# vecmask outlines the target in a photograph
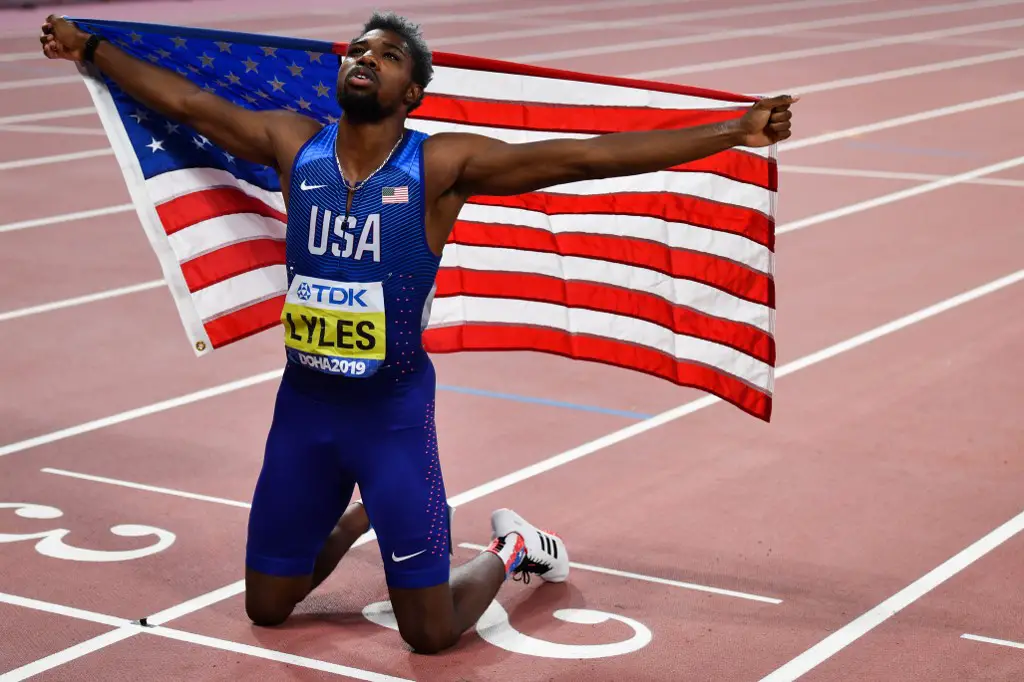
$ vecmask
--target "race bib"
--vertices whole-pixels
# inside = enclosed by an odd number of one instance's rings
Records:
[[[290,359],[302,365],[327,373],[359,378],[374,375],[385,358],[386,339],[385,332],[386,323],[383,288],[381,283],[345,283],[296,275],[291,283],[281,315],[284,331],[286,351]]]

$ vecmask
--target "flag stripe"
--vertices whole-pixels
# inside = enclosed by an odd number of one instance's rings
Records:
[[[285,245],[283,241],[261,238],[239,242],[207,253],[182,264],[182,271],[189,290],[195,292],[242,274],[258,269],[283,263],[285,259]]]
[[[591,106],[633,106],[675,109],[733,109],[739,104],[751,104],[756,98],[727,92],[653,81],[641,81],[619,77],[587,74],[558,69],[445,53],[434,53],[435,75],[431,91],[472,99],[532,103],[549,103]],[[339,45],[335,49],[345,50],[345,46]]]
[[[286,209],[281,192],[277,189],[271,190],[260,187],[221,168],[205,167],[200,166],[183,168],[164,172],[149,178],[145,182],[147,191],[155,204],[159,206],[173,199],[195,192],[215,188],[235,189],[260,200],[272,209],[284,215]]]
[[[288,222],[286,214],[273,208],[260,198],[245,193],[236,188],[225,187],[194,191],[170,200],[158,206],[157,211],[168,235],[172,235],[185,228],[209,219],[237,213],[250,213],[272,219],[282,223]]]
[[[581,281],[620,286],[653,294],[672,302],[677,302],[709,315],[752,326],[770,332],[772,324],[772,308],[745,300],[706,284],[685,279],[675,279],[651,270],[605,261],[539,252],[529,252],[493,247],[476,247],[453,244],[445,248],[442,258],[442,267],[461,267],[480,271],[511,272],[546,275],[569,281]]]
[[[205,322],[244,307],[287,292],[287,281],[284,264],[275,264],[270,266],[253,269],[231,278],[193,292],[193,300],[199,316]]]
[[[763,420],[770,419],[772,405],[770,397],[734,378],[708,367],[686,362],[677,361],[669,355],[647,348],[635,346],[611,339],[575,335],[559,330],[524,326],[479,324],[471,323],[453,327],[432,329],[425,332],[424,345],[429,351],[435,353],[473,351],[541,351],[575,359],[593,361],[654,375],[677,384],[710,392]]]
[[[666,223],[658,218],[614,214],[554,215],[514,208],[467,204],[460,214],[460,219],[469,222],[516,225],[549,231],[554,234],[579,233],[628,237],[662,243],[675,248],[699,251],[733,261],[767,274],[773,272],[773,255],[770,250],[741,236],[687,224]]]
[[[606,133],[680,128],[721,122],[739,118],[746,110],[746,106],[723,110],[689,109],[661,109],[633,106],[587,106],[553,103],[541,103],[524,105],[518,101],[484,101],[476,99],[464,99],[449,95],[432,95],[425,97],[420,107],[413,112],[412,118],[495,127],[590,135]]]
[[[280,314],[284,304],[285,296],[281,295],[258,302],[205,323],[205,328],[213,348],[220,348],[248,337],[273,328],[280,325]]]
[[[564,233],[556,235],[533,228],[457,221],[450,241],[460,245],[504,248],[551,253],[573,257],[581,257],[651,269],[673,277],[687,279],[708,284],[741,298],[766,305],[772,305],[774,292],[772,280],[767,276],[711,255],[670,248],[662,244],[627,237]]]
[[[573,196],[544,191],[505,197],[473,196],[468,203],[480,205],[519,208],[554,215],[613,214],[654,217],[667,221],[693,224],[713,230],[720,230],[743,236],[774,251],[774,221],[765,215],[741,207],[665,192],[642,192]]]
[[[180,264],[184,264],[197,257],[210,254],[220,248],[230,248],[233,244],[259,238],[266,238],[283,242],[285,238],[286,223],[267,219],[260,215],[251,213],[233,213],[218,217],[214,217],[196,223],[169,236],[168,241],[178,258]]]
[[[580,308],[572,308],[562,305],[514,299],[495,299],[462,295],[434,299],[431,323],[440,328],[455,323],[503,324],[549,328],[582,335],[618,339],[628,339],[633,344],[646,347],[688,361],[714,367],[766,392],[770,392],[771,368],[765,363],[733,348],[704,339],[678,334],[657,324],[636,318]]]
[[[576,308],[584,308],[638,318],[660,325],[677,333],[704,338],[729,346],[772,365],[775,361],[775,343],[773,338],[765,332],[750,326],[709,316],[680,305],[675,305],[653,294],[606,284],[569,280],[543,275],[479,271],[462,268],[447,268],[439,271],[435,299],[465,294],[469,296],[518,299],[559,304]]]

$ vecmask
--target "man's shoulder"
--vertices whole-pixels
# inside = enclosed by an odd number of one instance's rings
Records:
[[[430,135],[423,143],[425,161],[433,165],[461,167],[471,156],[485,152],[493,146],[502,142],[490,137],[473,133],[455,132],[444,132]]]
[[[275,133],[294,134],[310,137],[323,129],[324,124],[307,115],[285,109],[273,109],[260,112],[268,118],[270,129]]]

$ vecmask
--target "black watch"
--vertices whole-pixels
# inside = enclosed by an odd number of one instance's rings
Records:
[[[83,61],[89,63],[93,62],[95,51],[100,43],[106,40],[106,38],[93,34],[87,39],[83,52]]]

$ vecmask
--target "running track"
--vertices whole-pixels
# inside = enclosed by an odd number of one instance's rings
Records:
[[[463,561],[488,537],[490,510],[507,505],[564,534],[578,568],[565,586],[508,584],[482,625],[446,656],[411,656],[380,614],[386,595],[376,545],[365,541],[282,629],[256,630],[246,621],[240,596],[247,502],[258,471],[280,363],[277,337],[266,334],[201,361],[193,357],[106,142],[83,86],[70,65],[40,59],[36,35],[46,10],[0,12],[0,357],[4,357],[0,428],[0,666],[5,680],[179,679],[546,680],[887,680],[1024,680],[1023,528],[1024,233],[1024,89],[1024,0],[809,0],[772,3],[705,0],[568,0],[563,3],[439,0],[396,6],[423,22],[434,48],[616,75],[634,75],[751,93],[801,92],[795,138],[782,149],[777,277],[780,368],[773,422],[769,426],[699,394],[627,372],[533,354],[441,356],[438,416],[447,486],[458,508],[453,531]],[[353,35],[365,9],[318,0],[286,13],[277,2],[242,2],[196,0],[75,7],[67,12],[340,39]],[[143,537],[113,535],[119,523],[156,527]]]

